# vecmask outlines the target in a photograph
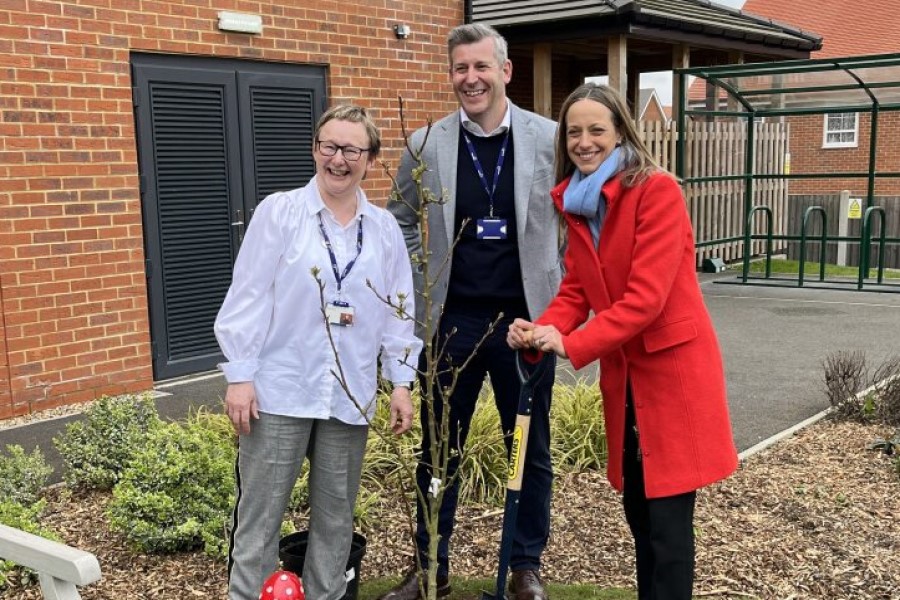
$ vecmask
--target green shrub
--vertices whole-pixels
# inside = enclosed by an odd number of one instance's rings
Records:
[[[136,452],[131,463],[123,472],[108,509],[111,527],[120,532],[139,550],[151,552],[170,552],[193,549],[202,546],[208,555],[224,556],[226,541],[224,532],[233,499],[234,485],[233,468],[236,450],[232,440],[226,440],[203,419],[193,419],[184,424],[167,424],[153,428]]]
[[[900,356],[893,356],[886,359],[873,370],[869,366],[865,352],[861,351],[838,351],[827,356],[823,363],[825,391],[831,405],[834,418],[841,420],[850,420],[860,422],[875,422],[893,426],[900,425]],[[860,393],[867,389],[867,394]]]
[[[569,472],[599,469],[606,463],[607,451],[601,399],[597,384],[581,381],[574,385],[557,384],[554,388],[551,416],[551,447],[554,469],[560,472]],[[480,399],[472,420],[461,468],[460,503],[500,505],[503,501],[506,488],[508,462],[492,391],[488,385]],[[404,465],[414,464],[417,446],[421,438],[421,426],[416,416],[412,431],[396,440],[396,447],[386,442],[373,431],[369,437],[363,471],[362,485],[365,490],[380,490],[385,485],[392,485],[397,476],[408,477]],[[381,397],[371,426],[387,432],[388,400]],[[414,393],[414,404],[418,406],[419,396]]]
[[[459,503],[482,503],[494,505],[502,504],[505,497],[508,469],[508,460],[498,413],[495,406],[493,391],[488,385],[479,401],[472,418],[465,451],[460,467]]]
[[[900,426],[900,356],[895,355],[883,362],[875,372],[873,387],[877,399],[874,410],[876,420],[881,423],[892,426]]]
[[[228,417],[220,412],[210,412],[208,408],[203,405],[198,408],[190,412],[187,418],[187,422],[205,429],[209,431],[218,441],[223,447],[227,446],[231,446],[236,449],[238,438],[232,423]]]
[[[83,488],[110,489],[116,484],[134,452],[141,448],[148,433],[161,425],[153,400],[148,397],[125,396],[118,398],[102,397],[85,411],[81,420],[69,424],[63,433],[54,439],[54,443],[63,458],[66,469],[64,479],[72,488]]]
[[[364,531],[371,529],[379,524],[377,517],[377,508],[379,500],[379,494],[361,487],[354,508],[354,525],[358,528]]]
[[[864,398],[860,398],[858,394],[866,387],[868,378],[868,369],[865,352],[859,351],[838,351],[827,356],[823,362],[824,374],[824,384],[826,395],[832,407],[833,414],[837,419],[866,420],[866,403]]]
[[[554,386],[550,420],[551,428],[551,453],[554,470],[558,472],[575,472],[601,469],[606,462],[607,449],[601,398],[597,384],[580,381],[574,385],[558,384]],[[473,417],[463,464],[460,494],[460,502],[500,504],[505,496],[508,463],[505,447],[501,442],[499,416],[494,406],[493,392],[488,389],[486,397],[481,399]]]
[[[601,469],[605,465],[608,454],[601,398],[599,387],[594,383],[580,381],[574,385],[555,385],[551,413],[551,451],[555,469],[560,472],[578,472]]]
[[[38,500],[41,490],[45,487],[49,477],[53,470],[46,462],[44,455],[37,447],[28,455],[20,445],[7,445],[6,450],[6,455],[0,454],[0,498],[25,505],[30,505]]]
[[[55,541],[60,541],[59,537],[51,530],[40,526],[40,520],[46,506],[46,501],[42,499],[30,501],[27,505],[13,500],[4,496],[0,501],[0,523],[7,526],[14,528]],[[0,593],[13,582],[21,586],[37,582],[37,575],[32,571],[19,566],[10,561],[0,559]]]
[[[366,490],[381,491],[385,485],[397,487],[398,477],[408,477],[408,465],[415,465],[417,448],[421,438],[421,430],[418,415],[419,394],[414,390],[413,395],[414,411],[413,426],[410,432],[398,437],[389,430],[389,395],[384,392],[379,392],[375,415],[372,420],[368,438],[361,483]]]

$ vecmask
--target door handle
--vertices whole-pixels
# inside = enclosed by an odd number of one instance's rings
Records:
[[[234,219],[231,223],[231,227],[234,229],[238,239],[238,245],[241,245],[244,235],[244,224],[243,217],[241,208],[234,210]]]

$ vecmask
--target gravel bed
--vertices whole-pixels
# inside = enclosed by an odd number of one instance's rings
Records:
[[[900,600],[900,479],[893,459],[864,448],[874,439],[892,434],[884,428],[824,420],[746,460],[736,475],[699,493],[697,508],[697,597],[727,598],[851,600]],[[66,542],[97,554],[104,574],[102,581],[81,590],[85,600],[139,597],[144,599],[225,598],[225,565],[195,553],[166,556],[145,556],[131,552],[121,537],[108,531],[104,510],[107,494],[70,494],[63,488],[51,490],[48,525],[59,531]],[[554,494],[552,537],[544,558],[543,576],[549,581],[593,583],[602,586],[634,587],[632,548],[618,497],[599,472],[558,477]],[[400,575],[411,563],[409,528],[402,517],[401,499],[385,494],[376,508],[361,571],[364,578]],[[493,577],[502,515],[497,507],[466,507],[461,510],[454,542],[452,570],[456,576]],[[11,589],[0,597],[33,600],[41,596],[35,587]]]

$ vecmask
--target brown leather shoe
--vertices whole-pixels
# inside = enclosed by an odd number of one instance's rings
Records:
[[[379,600],[420,600],[420,578],[416,569],[412,569],[406,575],[401,583],[377,599]],[[449,596],[451,589],[448,577],[438,574],[437,579],[437,598]]]
[[[525,569],[512,571],[509,587],[511,595],[509,600],[549,600],[547,596],[539,575],[535,570]]]

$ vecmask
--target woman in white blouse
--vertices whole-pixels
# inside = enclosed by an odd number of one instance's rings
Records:
[[[374,414],[379,357],[383,377],[394,384],[390,402],[390,423],[395,434],[405,433],[413,423],[410,391],[421,346],[411,319],[398,317],[397,303],[402,299],[404,313],[414,316],[412,272],[402,233],[390,213],[369,203],[359,184],[374,164],[380,148],[380,132],[362,107],[344,105],[329,109],[317,123],[313,151],[317,174],[305,187],[268,196],[256,209],[235,264],[232,283],[216,320],[215,333],[227,361],[220,365],[228,382],[225,409],[239,436],[239,456],[236,471],[237,488],[229,552],[229,599],[255,600],[266,577],[278,567],[278,539],[285,510],[305,457],[310,459],[310,525],[303,577],[308,598],[336,600],[345,594],[344,570],[351,547],[352,521],[366,443],[368,418]],[[319,285],[324,284],[324,307]]]

